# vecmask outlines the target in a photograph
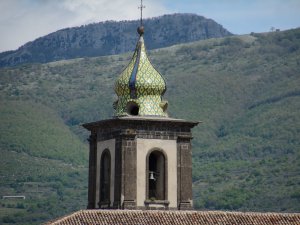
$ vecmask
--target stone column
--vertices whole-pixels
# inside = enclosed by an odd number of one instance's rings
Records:
[[[97,142],[97,137],[96,133],[92,133],[88,139],[89,143],[89,167],[88,186],[88,204],[87,209],[94,209],[96,205],[96,173],[96,159],[97,159],[96,155],[97,149],[97,145],[96,140]]]
[[[192,161],[191,140],[191,135],[186,135],[182,136],[178,136],[177,142],[178,160],[178,203],[179,201],[178,209],[181,210],[189,210],[193,209],[192,202]]]
[[[118,209],[120,209],[122,204],[121,196],[122,172],[122,137],[119,135],[118,135],[114,138],[116,138],[115,155],[115,178],[114,199],[113,208]]]
[[[122,178],[123,182],[122,183],[122,190],[124,198],[123,207],[125,209],[136,209],[136,195],[137,197],[136,188],[136,184],[137,186],[136,179],[137,170],[136,147],[136,131],[131,129],[127,129],[122,132],[122,172],[123,170]]]

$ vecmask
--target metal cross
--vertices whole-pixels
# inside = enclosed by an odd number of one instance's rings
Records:
[[[138,7],[141,11],[141,16],[140,21],[142,27],[143,24],[143,10],[145,7],[143,4],[143,0],[141,0],[141,4],[140,7]]]

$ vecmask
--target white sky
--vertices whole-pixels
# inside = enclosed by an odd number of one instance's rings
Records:
[[[0,0],[0,52],[8,50],[14,50],[27,42],[48,34],[59,29],[108,20],[126,20],[139,19],[139,12],[137,8],[140,3],[140,0]],[[252,32],[262,32],[269,31],[272,26],[281,30],[300,27],[300,0],[150,0],[143,0],[146,7],[144,14],[146,18],[177,12],[186,13],[195,13],[214,20],[222,25],[231,32],[238,34],[244,34]]]

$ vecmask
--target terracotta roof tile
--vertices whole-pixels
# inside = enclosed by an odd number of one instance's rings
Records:
[[[272,213],[236,212],[214,211],[158,211],[144,210],[146,211],[138,210],[82,210],[48,223],[45,224],[60,225],[105,225],[109,224],[130,225],[136,224],[143,225],[147,224],[172,225],[180,224],[181,225],[211,225],[209,224],[218,225],[296,225],[300,225],[300,213]]]

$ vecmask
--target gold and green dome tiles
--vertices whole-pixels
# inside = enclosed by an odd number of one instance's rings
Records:
[[[162,101],[162,97],[166,89],[166,85],[165,81],[158,71],[153,67],[147,56],[143,36],[140,37],[133,56],[130,62],[120,75],[115,84],[115,91],[118,96],[118,101],[115,102],[115,116],[126,116],[130,115],[139,116],[167,116],[166,110],[167,106],[167,101]]]

